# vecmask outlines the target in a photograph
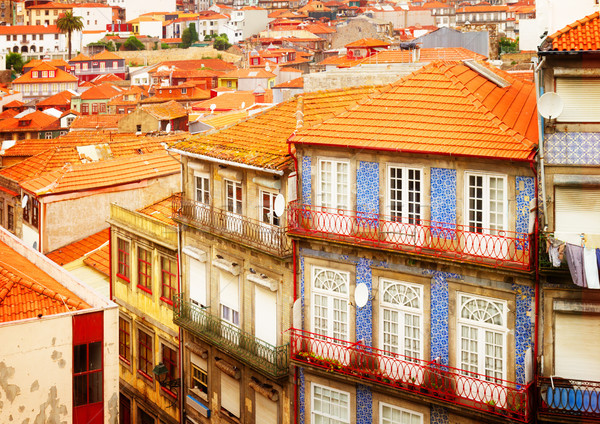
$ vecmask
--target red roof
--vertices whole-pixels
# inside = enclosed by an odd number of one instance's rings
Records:
[[[12,26],[0,26],[0,35],[4,35],[39,34],[56,34],[60,33],[60,32],[55,25],[14,25]]]
[[[548,37],[551,43],[551,48],[548,50],[557,51],[596,51],[600,50],[600,26],[599,11],[592,14],[567,26]]]
[[[51,260],[62,266],[78,259],[98,248],[108,241],[109,237],[109,227],[101,231],[83,239],[62,247],[51,252],[45,255]]]

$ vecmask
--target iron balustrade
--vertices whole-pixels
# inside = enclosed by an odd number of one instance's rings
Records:
[[[539,377],[537,383],[539,396],[538,399],[538,410],[540,415],[546,416],[550,416],[560,419],[560,417],[580,418],[587,422],[590,421],[600,421],[600,382],[558,378],[560,377]]]
[[[299,329],[291,329],[291,356],[292,360],[323,369],[329,372],[343,374],[421,395],[438,399],[445,402],[470,408],[521,422],[528,422],[531,415],[531,395],[534,385],[530,383],[526,385],[500,379],[423,360],[405,356],[363,345],[359,342],[354,343],[320,335]]]
[[[173,199],[173,218],[181,222],[195,227],[201,230],[236,241],[247,246],[262,250],[279,257],[291,256],[291,244],[286,235],[284,227],[269,224],[192,200],[179,197]]]
[[[317,237],[354,244],[358,243],[369,247],[410,252],[414,253],[494,266],[529,271],[531,267],[531,259],[532,234],[475,227],[417,219],[402,219],[368,212],[352,211],[308,205],[290,202],[288,209],[288,233],[292,235]]]
[[[106,67],[104,68],[96,67],[84,69],[77,69],[74,67],[72,67],[73,71],[72,72],[76,75],[104,74],[113,73],[126,73],[128,69],[125,65],[122,67]]]
[[[289,372],[289,344],[274,346],[262,340],[234,325],[213,315],[207,310],[185,299],[185,294],[175,295],[173,306],[174,310],[174,322],[199,337],[220,348],[253,368],[257,371],[275,378],[279,378],[287,376]]]

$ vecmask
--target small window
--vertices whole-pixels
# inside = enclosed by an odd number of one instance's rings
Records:
[[[153,337],[147,333],[140,329],[138,332],[138,371],[142,376],[148,380],[152,381],[153,357]]]
[[[119,356],[121,359],[129,364],[131,360],[131,326],[130,322],[121,317],[119,319]]]
[[[168,371],[167,373],[166,380],[174,380],[179,378],[177,351],[165,345],[162,345],[162,362],[165,366]],[[164,389],[167,393],[176,398],[177,394],[167,389]]]
[[[152,253],[148,250],[138,246],[138,283],[137,287],[148,293],[152,293]]]
[[[210,194],[209,181],[208,175],[195,175],[196,189],[196,201],[202,203],[206,205],[210,205]]]
[[[208,393],[208,380],[207,371],[199,366],[193,363],[191,364],[192,370],[192,380],[191,384],[192,388],[194,388],[207,395]]]
[[[137,124],[136,127],[136,132],[141,132],[142,130],[142,126],[141,124]]]
[[[39,201],[36,199],[32,199],[31,201],[32,207],[31,212],[31,223],[34,227],[39,228]],[[1,221],[1,216],[0,219]]]
[[[45,132],[45,139],[52,139],[53,137],[53,136],[52,132]]]
[[[23,219],[25,222],[29,222],[30,218],[31,206],[31,202],[32,201],[28,200],[25,206],[22,210]]]
[[[14,232],[15,228],[14,227],[14,208],[12,205],[8,205],[7,208],[7,229],[12,232]]]
[[[181,90],[181,94],[187,94],[187,90],[186,88],[182,88]]]
[[[118,265],[117,276],[122,279],[128,282],[130,281],[130,242],[119,238],[117,239],[118,257]]]
[[[90,404],[102,402],[103,398],[103,345],[101,341],[74,346],[73,359],[73,398],[75,407]]]
[[[177,262],[169,258],[163,257],[161,259],[161,287],[162,285],[161,299],[165,301],[170,304],[172,304],[177,288]]]

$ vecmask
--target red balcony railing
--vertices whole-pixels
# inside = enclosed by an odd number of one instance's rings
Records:
[[[541,416],[554,417],[556,421],[561,419],[559,417],[580,419],[585,422],[596,421],[600,422],[600,382],[576,380],[571,379],[540,377],[537,384],[539,393],[538,403],[538,411]]]
[[[438,399],[442,401],[522,422],[528,422],[531,414],[531,392],[534,384],[520,385],[516,383],[418,359],[408,357],[370,347],[364,345],[322,336],[298,329],[291,329],[291,356],[293,360],[321,368],[329,372],[343,374],[425,396]]]
[[[529,234],[500,230],[496,230],[423,220],[407,220],[403,221],[379,214],[333,209],[290,202],[288,210],[288,232],[292,235],[306,235],[377,248],[403,251],[458,260],[465,262],[481,263],[486,265],[524,270],[530,270],[532,238]]]

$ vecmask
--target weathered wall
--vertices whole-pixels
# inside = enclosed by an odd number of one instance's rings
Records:
[[[225,52],[219,51],[211,47],[191,47],[187,49],[168,49],[154,50],[132,51],[119,51],[118,55],[124,58],[127,65],[139,66],[152,65],[165,61],[174,60],[193,60],[205,58],[216,58],[220,55],[223,60],[228,62],[235,63],[242,59],[241,57]]]

